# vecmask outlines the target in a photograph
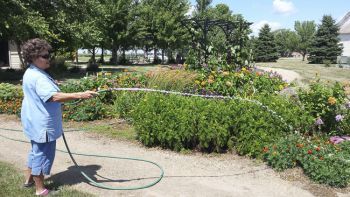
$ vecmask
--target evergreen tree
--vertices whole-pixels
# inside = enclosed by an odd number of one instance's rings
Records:
[[[272,34],[271,29],[268,24],[265,24],[261,29],[259,33],[259,37],[258,37],[255,49],[255,61],[260,62],[275,62],[278,58],[278,51],[273,33]]]
[[[322,20],[322,24],[319,26],[315,36],[314,42],[313,40],[310,50],[310,55],[309,59],[310,63],[319,63],[317,64],[324,63],[325,61],[329,61],[332,63],[336,63],[337,56],[341,55],[343,46],[339,43],[339,28],[336,24],[334,19],[331,16],[325,15]]]

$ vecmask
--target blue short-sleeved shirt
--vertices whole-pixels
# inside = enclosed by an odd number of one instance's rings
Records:
[[[50,102],[49,99],[56,93],[61,91],[53,79],[44,71],[34,65],[30,65],[24,74],[23,79],[23,86],[24,98],[22,104],[21,115],[21,119],[25,135],[31,140],[39,143],[43,143],[53,141],[60,137],[62,134],[62,120],[61,103],[57,102]]]

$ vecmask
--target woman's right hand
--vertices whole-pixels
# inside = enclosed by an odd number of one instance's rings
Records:
[[[79,94],[79,99],[89,99],[94,97],[100,94],[96,93],[98,92],[92,91],[84,91],[86,92],[81,92],[77,93]]]

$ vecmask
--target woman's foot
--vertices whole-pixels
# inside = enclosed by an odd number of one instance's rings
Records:
[[[49,190],[45,188],[45,189],[40,192],[36,192],[36,196],[46,196],[50,194],[50,190]]]
[[[33,181],[29,182],[28,180],[27,182],[23,184],[23,188],[29,188],[34,186],[35,184],[35,182]]]

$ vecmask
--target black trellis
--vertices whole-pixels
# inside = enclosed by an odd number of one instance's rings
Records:
[[[201,63],[207,63],[209,55],[208,46],[208,34],[210,30],[214,27],[218,27],[222,29],[225,35],[226,39],[226,44],[229,46],[239,45],[242,47],[243,43],[242,39],[236,40],[232,35],[236,33],[242,32],[244,29],[248,29],[252,23],[246,22],[241,20],[233,21],[224,20],[220,19],[215,19],[217,20],[207,18],[203,19],[196,18],[187,19],[182,21],[182,24],[188,29],[191,34],[192,40],[192,47],[196,49],[199,45],[198,57],[201,61],[203,56],[205,62],[198,62]],[[227,59],[228,63],[231,63],[231,51],[232,50],[228,49],[227,54]],[[202,33],[199,37],[196,33],[198,30]]]

